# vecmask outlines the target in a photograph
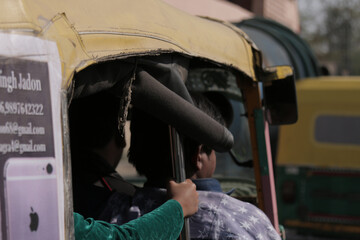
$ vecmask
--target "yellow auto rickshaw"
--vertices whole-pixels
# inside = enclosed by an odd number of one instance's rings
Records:
[[[360,209],[358,203],[359,192],[358,185],[360,178],[358,157],[360,153],[359,143],[359,130],[360,79],[356,76],[326,76],[328,77],[308,78],[297,82],[297,89],[299,116],[298,122],[291,126],[284,126],[280,127],[277,163],[277,190],[279,210],[279,218],[282,224],[290,228],[296,229],[303,234],[314,234],[324,236],[335,236],[348,239],[357,239],[360,233]]]

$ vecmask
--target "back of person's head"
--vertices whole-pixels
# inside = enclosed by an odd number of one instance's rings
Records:
[[[130,127],[131,133],[131,137],[129,153],[129,162],[133,164],[139,174],[145,176],[149,182],[156,182],[162,184],[172,176],[172,170],[170,146],[169,129],[168,125],[148,114],[136,108],[132,108],[131,113],[131,123]]]
[[[78,99],[74,99],[71,103],[69,109],[69,115],[70,137],[72,154],[75,155],[84,151],[103,148],[114,136],[117,147],[125,147],[125,140],[118,130],[118,113],[120,106],[120,99],[115,97],[110,93],[105,91],[89,96]]]
[[[188,137],[184,139],[184,155],[187,159],[186,163],[191,167],[186,167],[186,171],[187,177],[192,177],[199,176],[205,169],[199,169],[199,158],[204,152],[209,158],[213,151],[213,149],[191,138]],[[191,95],[194,105],[222,125],[226,124],[221,112],[218,107],[221,107],[223,104],[223,102],[218,100],[224,100],[219,96],[221,95],[216,93],[207,95],[208,94],[193,92]],[[210,96],[211,98],[207,97]],[[211,129],[208,130],[211,131]]]

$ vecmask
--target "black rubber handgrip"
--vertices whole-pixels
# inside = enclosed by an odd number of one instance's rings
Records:
[[[219,152],[229,151],[233,145],[233,136],[230,131],[199,109],[163,85],[145,71],[139,71],[133,84],[132,89],[132,102],[134,106],[161,120],[166,123],[171,125],[177,129],[180,133],[192,138],[202,144],[204,144]]]

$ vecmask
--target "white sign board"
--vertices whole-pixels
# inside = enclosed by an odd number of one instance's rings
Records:
[[[64,206],[63,165],[61,123],[61,105],[60,97],[62,76],[60,60],[56,43],[29,36],[0,33],[0,165],[2,177],[0,183],[0,199],[1,213],[0,217],[1,235],[0,239],[16,240],[23,239],[31,240],[40,239],[50,239],[55,240],[64,239]]]

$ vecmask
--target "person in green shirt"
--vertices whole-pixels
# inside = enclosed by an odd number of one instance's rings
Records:
[[[176,239],[179,237],[183,224],[184,217],[189,217],[198,211],[198,195],[195,184],[190,180],[188,179],[182,183],[169,182],[169,189],[170,199],[158,208],[151,212],[141,217],[123,225],[112,224],[102,221],[98,221],[91,218],[85,219],[80,214],[74,213],[75,240],[121,240],[144,239],[149,240],[153,239],[160,240],[162,239],[167,240]]]
[[[195,186],[190,179],[180,184],[171,181],[169,182],[170,199],[157,209],[140,218],[120,226],[101,221],[97,213],[101,211],[101,207],[115,191],[124,191],[130,195],[135,188],[129,184],[125,185],[125,181],[118,175],[114,176],[115,169],[120,159],[125,143],[125,138],[118,129],[120,100],[109,92],[105,91],[84,98],[73,100],[69,109],[71,143],[74,198],[74,224],[76,240],[94,240],[151,239],[162,240],[177,239],[183,226],[184,218],[194,214],[198,207],[198,194]],[[118,184],[123,189],[118,189]]]

